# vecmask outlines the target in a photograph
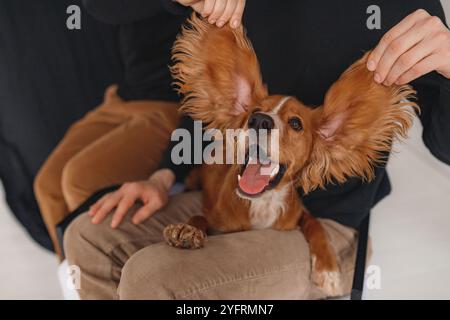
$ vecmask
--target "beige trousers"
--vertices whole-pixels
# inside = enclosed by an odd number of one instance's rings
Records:
[[[106,187],[131,181],[145,180],[157,169],[161,156],[169,141],[171,132],[178,125],[178,105],[172,102],[156,101],[124,101],[116,94],[117,86],[111,86],[106,91],[103,103],[71,126],[62,140],[44,163],[37,175],[34,185],[35,194],[44,220],[52,240],[57,254],[61,253],[57,239],[55,226],[89,197],[97,191]]]
[[[188,218],[201,212],[201,195],[198,191],[173,196],[166,207],[140,225],[131,224],[130,218],[137,207],[132,208],[124,221],[116,231],[109,227],[111,216],[99,225],[93,225],[85,213],[72,222],[65,234],[65,251],[69,264],[80,266],[81,276],[79,295],[83,299],[319,299],[326,298],[325,294],[310,281],[310,256],[307,242],[300,231],[288,231],[262,230],[216,235],[208,238],[204,248],[196,250],[184,250],[171,247],[164,243],[162,233],[164,227],[171,223],[186,222]],[[321,220],[327,232],[333,248],[337,255],[341,272],[342,282],[341,291],[343,295],[350,293],[354,267],[356,246],[355,231],[330,220]]]

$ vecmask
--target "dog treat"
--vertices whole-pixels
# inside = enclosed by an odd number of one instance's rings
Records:
[[[190,249],[197,249],[203,247],[205,240],[205,236],[203,232],[195,227],[188,224],[181,223],[176,225],[171,224],[166,227],[163,232],[166,242],[170,245],[177,248]]]

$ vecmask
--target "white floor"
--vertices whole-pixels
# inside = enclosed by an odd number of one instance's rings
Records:
[[[365,290],[365,299],[450,299],[450,167],[439,162],[430,155],[420,139],[420,129],[417,125],[411,133],[411,138],[404,144],[397,146],[399,153],[394,155],[388,165],[393,187],[392,194],[375,208],[372,216],[371,235],[373,239],[374,255],[371,264],[378,266],[381,273],[381,289]],[[62,298],[56,275],[57,262],[54,256],[37,246],[17,223],[2,201],[0,201],[0,255],[1,259],[0,270],[0,299],[58,299]]]
[[[3,197],[3,190],[0,190],[1,195],[0,208],[0,255],[1,259],[0,268],[0,299],[62,299],[62,296],[56,275],[57,269],[57,261],[54,255],[38,246],[28,235],[18,223],[5,205]]]

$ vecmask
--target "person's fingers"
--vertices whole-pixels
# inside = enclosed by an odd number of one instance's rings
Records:
[[[192,9],[196,12],[201,14],[203,12],[204,4],[205,1],[203,0],[201,1],[199,1],[192,5],[191,6]]]
[[[206,17],[210,15],[213,11],[214,6],[215,2],[215,0],[205,0],[203,6],[203,8],[201,14],[204,17]]]
[[[433,49],[436,45],[435,42],[439,40],[434,37],[431,39],[422,41],[399,57],[392,67],[384,82],[383,81],[384,85],[389,86],[397,82],[400,76],[402,75],[413,67],[418,63],[427,57],[433,54]]]
[[[232,16],[230,20],[230,26],[235,29],[236,28],[241,24],[243,14],[246,2],[246,0],[239,0]]]
[[[128,195],[127,195],[122,198],[117,206],[117,208],[114,213],[112,218],[111,225],[112,228],[117,228],[122,221],[124,217],[127,213],[129,209],[133,206],[136,200],[136,198],[132,196]]]
[[[234,0],[228,0],[225,8],[222,14],[218,19],[218,20],[216,24],[219,27],[223,27],[231,18],[234,12],[238,1]]]
[[[438,68],[442,61],[441,57],[437,54],[432,54],[416,64],[410,69],[402,75],[399,78],[396,82],[397,85],[403,85],[408,83]]]
[[[215,24],[216,23],[218,18],[222,15],[227,3],[227,0],[216,0],[214,4],[214,7],[212,12],[208,18],[208,22],[211,24]]]
[[[139,209],[133,217],[132,220],[133,223],[137,224],[143,221],[160,209],[167,203],[168,194],[157,189],[146,190],[148,191],[144,194],[143,194],[141,199],[144,205]]]
[[[381,58],[375,71],[374,78],[376,82],[381,83],[385,81],[393,66],[397,62],[400,57],[423,40],[424,40],[428,33],[427,29],[418,25],[410,29],[406,32],[397,38],[393,40],[384,52]]]
[[[139,224],[144,221],[148,218],[156,211],[154,205],[153,205],[150,203],[148,203],[140,208],[133,216],[132,219],[132,223],[135,224]]]
[[[406,32],[410,29],[419,21],[425,19],[430,16],[428,12],[422,9],[420,9],[409,15],[399,23],[390,30],[383,36],[378,44],[374,49],[369,55],[367,64],[367,68],[371,71],[375,71],[382,56],[385,51],[392,41],[396,39],[401,35]]]
[[[95,203],[91,206],[90,207],[88,213],[89,216],[94,216],[96,214],[98,210],[107,198],[110,195],[108,194],[102,197]]]
[[[105,219],[107,215],[111,213],[111,212],[116,206],[118,204],[122,197],[119,193],[116,193],[107,198],[102,205],[98,210],[95,216],[93,217],[92,222],[93,224],[97,224],[101,222]]]

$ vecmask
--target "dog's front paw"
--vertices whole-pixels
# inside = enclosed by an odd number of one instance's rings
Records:
[[[323,290],[327,297],[335,297],[343,295],[340,273],[336,261],[327,261],[324,259],[318,259],[317,255],[312,255],[311,259],[311,276],[312,280],[319,288]]]
[[[181,223],[176,225],[171,224],[166,227],[163,234],[165,239],[168,244],[174,247],[186,249],[196,249],[200,248],[204,246],[205,238],[204,232],[197,228],[188,224]]]

